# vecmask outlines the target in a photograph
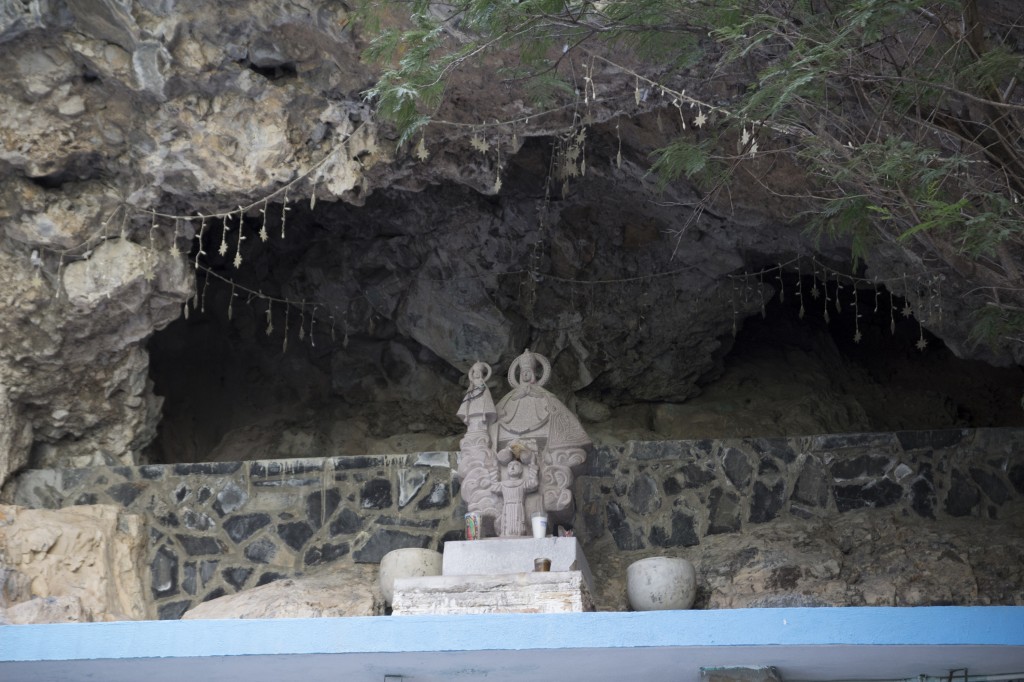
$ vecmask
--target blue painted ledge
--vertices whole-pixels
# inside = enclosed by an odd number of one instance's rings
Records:
[[[939,675],[948,672],[943,666],[968,667],[991,675],[1024,672],[1024,607],[797,608],[629,613],[613,612],[542,615],[536,614],[258,620],[160,621],[0,626],[0,680],[146,679],[151,682],[163,679],[161,671],[179,676],[185,669],[217,675],[223,680],[291,679],[281,671],[305,669],[301,680],[382,680],[389,670],[409,680],[455,679],[470,674],[490,680],[573,679],[632,679],[639,666],[649,666],[642,679],[696,680],[701,667],[772,664],[790,672],[784,679],[878,679],[879,670],[894,671],[888,679],[901,679],[906,675]],[[827,676],[828,663],[836,664],[835,676]],[[890,656],[892,668],[882,668]]]

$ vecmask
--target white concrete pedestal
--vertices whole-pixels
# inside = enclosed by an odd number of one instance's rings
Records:
[[[579,541],[574,537],[549,537],[540,538],[525,537],[519,538],[493,538],[471,541],[450,541],[445,543],[442,564],[442,576],[471,575],[491,575],[511,573],[527,573],[534,571],[534,559],[546,558],[551,560],[550,572],[580,571],[589,590],[593,592],[593,577]]]

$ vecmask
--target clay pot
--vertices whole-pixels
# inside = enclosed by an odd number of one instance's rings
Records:
[[[653,557],[636,561],[627,567],[627,595],[631,608],[636,611],[688,609],[692,606],[696,592],[696,577],[693,565],[685,559],[665,557]]]
[[[380,589],[386,603],[390,605],[393,599],[394,581],[398,578],[406,578],[441,575],[442,569],[442,553],[433,550],[418,548],[400,548],[387,553],[380,562],[379,575]]]

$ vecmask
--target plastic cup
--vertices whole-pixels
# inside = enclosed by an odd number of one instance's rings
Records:
[[[547,533],[547,523],[548,519],[546,514],[535,514],[531,517],[532,527],[532,533],[534,538],[544,538]]]

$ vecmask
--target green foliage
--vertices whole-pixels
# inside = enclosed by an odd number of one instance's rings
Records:
[[[677,4],[661,0],[632,0],[625,2],[610,2],[603,5],[601,20],[606,29],[602,34],[602,39],[609,42],[616,42],[632,48],[639,58],[673,68],[687,68],[696,62],[703,53],[699,40],[700,32],[692,30],[694,26],[688,21],[696,10],[685,14]]]
[[[917,233],[927,230],[948,230],[965,226],[965,210],[970,206],[966,197],[954,202],[937,198],[924,199],[919,204],[919,222],[899,235],[899,239],[905,241]],[[929,190],[937,190],[933,185]]]
[[[511,51],[516,57],[514,65],[501,70],[500,75],[521,86],[533,103],[543,105],[575,92],[563,53],[588,43],[620,44],[635,50],[640,57],[675,69],[694,65],[703,54],[700,38],[708,33],[704,23],[690,21],[691,15],[702,13],[700,4],[689,7],[665,0],[615,0],[600,3],[553,0],[458,0],[443,6],[445,14],[422,0],[406,3],[364,0],[355,14],[367,31],[376,35],[365,52],[365,57],[386,67],[378,83],[364,93],[376,103],[378,115],[394,124],[405,141],[439,105],[448,76],[468,61],[500,50]],[[402,8],[409,24],[399,28],[380,28],[386,10]]]
[[[380,32],[366,54],[387,66],[382,80],[366,94],[376,100],[379,113],[406,133],[424,124],[440,102],[452,71],[499,49],[516,56],[502,73],[534,102],[548,106],[578,98],[579,83],[568,80],[574,66],[614,48],[631,50],[642,74],[655,79],[698,64],[702,69],[695,96],[717,119],[709,137],[685,131],[652,154],[652,169],[662,187],[683,177],[714,189],[728,182],[731,170],[774,145],[776,153],[791,153],[814,180],[805,220],[823,235],[851,238],[855,260],[864,256],[873,238],[897,239],[908,248],[932,250],[932,257],[984,258],[1001,262],[1024,247],[1024,213],[1019,202],[1024,192],[1024,95],[1021,83],[1024,66],[1018,47],[1024,28],[1007,24],[994,31],[974,30],[969,21],[985,8],[975,0],[709,0],[605,0],[454,0],[441,16],[429,2],[414,0],[408,3],[383,2],[383,6],[403,9],[409,22],[403,29]],[[700,91],[704,81],[746,82],[746,90],[721,103],[722,88]],[[1004,268],[1008,289],[1016,289],[1016,266]],[[736,154],[725,152],[724,139],[742,139]],[[1024,321],[1011,315],[1003,320],[1013,325]]]
[[[542,73],[542,74],[518,76],[523,82],[524,93],[531,104],[540,109],[545,109],[553,106],[558,102],[573,95],[574,91],[572,84],[558,74],[550,73]]]
[[[981,344],[998,347],[1002,345],[1006,345],[1007,341],[1020,343],[1019,335],[1024,328],[1024,311],[1010,310],[994,303],[982,307],[976,313],[969,340],[975,347]]]
[[[809,228],[819,235],[826,235],[834,239],[847,236],[851,237],[851,269],[856,270],[858,265],[865,259],[874,234],[873,222],[879,218],[879,214],[886,214],[885,209],[872,204],[866,195],[844,195],[823,203],[820,209],[806,216]]]
[[[369,59],[397,64],[395,68],[386,71],[375,85],[366,92],[367,97],[376,99],[378,113],[395,123],[401,134],[400,143],[409,139],[417,129],[429,121],[429,117],[422,114],[420,110],[437,108],[446,87],[445,74],[450,65],[465,55],[461,50],[443,53],[444,33],[440,26],[420,15],[413,17],[416,27],[405,31],[391,29],[381,32],[370,44],[365,53]]]
[[[987,195],[982,209],[971,212],[966,218],[960,240],[962,251],[975,257],[994,255],[1002,245],[1017,243],[1024,237],[1024,222],[1022,222],[1018,206],[998,195]]]
[[[1019,77],[1024,73],[1024,58],[1004,47],[999,47],[981,55],[976,59],[962,64],[956,72],[955,81],[958,87],[970,90],[981,84],[988,84],[994,86],[1006,83],[1012,78]]]
[[[718,166],[712,163],[710,158],[713,145],[711,140],[694,143],[684,138],[680,137],[674,140],[667,146],[656,150],[652,155],[654,160],[651,169],[658,179],[659,189],[663,189],[672,182],[684,176],[692,180],[706,180],[711,176],[708,172],[710,166],[720,170]]]

